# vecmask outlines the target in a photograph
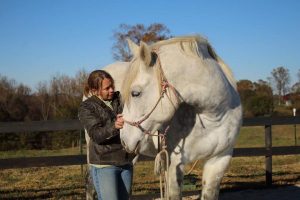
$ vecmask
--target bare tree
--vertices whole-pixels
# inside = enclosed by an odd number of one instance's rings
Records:
[[[124,24],[120,24],[119,29],[114,31],[114,36],[113,36],[116,41],[112,49],[113,51],[113,57],[115,60],[126,61],[130,61],[132,56],[130,53],[127,43],[126,38],[130,38],[135,43],[139,44],[140,41],[143,41],[149,44],[162,40],[167,39],[171,37],[169,34],[170,32],[168,28],[163,24],[158,23],[154,23],[146,27],[142,24],[137,24],[132,26],[130,25]]]
[[[51,100],[51,96],[49,95],[48,86],[46,82],[45,81],[43,82],[39,82],[37,86],[37,89],[36,96],[40,105],[39,109],[40,111],[41,116],[43,120],[48,120],[50,112]]]
[[[293,93],[300,93],[300,82],[295,83],[292,87],[291,90]]]
[[[75,77],[76,83],[76,88],[77,86],[76,90],[76,92],[77,90],[76,95],[79,95],[81,98],[83,94],[84,85],[86,82],[88,78],[88,74],[89,75],[83,68],[82,70],[80,70],[76,73]]]
[[[295,93],[299,93],[300,91],[300,68],[297,73],[297,75],[298,81],[292,86],[291,91]]]
[[[290,80],[290,76],[289,71],[288,69],[283,67],[284,66],[282,66],[275,68],[271,73],[271,74],[275,84],[275,86],[277,90],[279,98],[279,104],[281,104],[281,100],[283,95],[285,95],[289,88]]]
[[[75,78],[71,77],[67,75],[57,73],[56,75],[52,76],[49,81],[40,82],[37,87],[37,91],[35,94],[35,96],[39,106],[38,107],[39,116],[44,120],[54,119],[61,118],[73,118],[77,117],[77,110],[82,98],[83,90],[83,84],[86,80],[88,75],[83,69],[76,74]]]

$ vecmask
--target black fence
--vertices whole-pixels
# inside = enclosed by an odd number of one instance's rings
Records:
[[[235,148],[233,155],[235,157],[260,156],[265,156],[266,182],[268,186],[272,185],[272,156],[277,155],[285,155],[300,154],[300,146],[296,146],[272,147],[272,125],[293,125],[300,124],[300,117],[283,117],[277,118],[262,117],[258,118],[245,118],[243,121],[243,126],[265,126],[265,147],[253,148]],[[83,133],[83,128],[78,120],[62,120],[58,121],[43,121],[21,122],[0,122],[0,134],[5,133],[36,132],[64,131],[79,130]],[[54,156],[40,157],[28,157],[16,158],[0,159],[0,169],[35,167],[57,166],[70,165],[81,165],[86,164],[86,155],[81,154],[81,155]],[[153,160],[153,158],[142,157],[143,160]]]

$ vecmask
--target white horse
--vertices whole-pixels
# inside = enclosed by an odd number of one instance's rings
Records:
[[[134,55],[122,87],[122,96],[124,100],[124,107],[123,114],[127,122],[121,130],[121,139],[127,150],[149,155],[154,153],[153,146],[158,147],[157,140],[152,138],[151,134],[155,134],[159,130],[164,130],[169,127],[166,137],[167,150],[170,156],[169,176],[169,191],[170,199],[181,199],[181,188],[185,165],[196,160],[204,160],[204,166],[202,180],[202,200],[214,200],[218,198],[220,183],[232,157],[233,147],[242,122],[242,110],[239,96],[236,88],[236,84],[231,71],[217,55],[212,48],[208,41],[199,36],[174,38],[156,43],[150,46],[142,42],[139,46],[128,40],[130,49]]]

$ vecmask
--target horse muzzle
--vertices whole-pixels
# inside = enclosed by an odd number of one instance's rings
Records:
[[[131,153],[135,153],[137,156],[139,153],[140,145],[140,141],[138,141],[134,149],[132,150],[127,146],[129,145],[125,145],[127,144],[121,139],[121,143],[124,148],[126,151],[126,152]]]

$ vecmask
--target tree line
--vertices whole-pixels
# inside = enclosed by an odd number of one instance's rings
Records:
[[[297,74],[298,80],[294,85],[290,86],[290,74],[288,69],[282,66],[273,69],[271,72],[269,77],[267,77],[267,81],[263,80],[258,80],[257,82],[253,82],[249,80],[240,80],[237,82],[237,86],[241,99],[243,107],[243,111],[244,117],[272,116],[284,116],[286,115],[291,116],[292,112],[292,108],[296,108],[298,112],[300,109],[300,69]]]
[[[0,74],[0,122],[17,121],[31,121],[48,120],[71,119],[77,119],[78,106],[82,100],[82,95],[83,87],[88,75],[87,71],[81,70],[76,73],[75,77],[59,74],[54,75],[50,80],[38,83],[34,91],[29,87],[5,76]],[[300,91],[300,70],[298,73],[298,82],[290,88],[290,77],[289,70],[282,65],[273,69],[267,80],[261,80],[254,82],[247,80],[240,80],[236,83],[242,101],[244,117],[271,116],[282,115],[276,109],[277,105],[284,105],[286,95],[289,94],[290,107],[292,106],[300,109],[299,97]],[[164,24],[155,23],[148,26],[140,24],[132,25],[121,24],[113,34],[115,42],[112,48],[114,60],[129,61],[132,56],[127,45],[126,38],[129,38],[137,43],[143,41],[149,44],[172,37],[168,28]],[[19,149],[43,149],[41,148],[52,149],[74,146],[78,142],[79,136],[70,132],[57,132],[53,133],[42,133],[0,134],[0,150]]]
[[[81,70],[73,77],[58,74],[54,76],[48,81],[39,82],[34,93],[31,88],[23,84],[18,84],[15,80],[7,78],[6,76],[0,75],[0,122],[23,121],[58,120],[61,119],[76,119],[77,117],[78,107],[82,99],[83,86],[87,76],[87,72]],[[65,147],[77,146],[79,142],[80,136],[69,131],[63,131],[65,132],[33,133],[12,133],[0,134],[0,150],[33,149],[57,149]]]
[[[49,81],[39,82],[36,87],[36,91],[32,92],[31,88],[21,83],[19,84],[14,80],[0,74],[0,122],[15,121],[26,121],[45,120],[64,119],[68,118],[73,119],[77,117],[77,108],[81,100],[83,84],[87,77],[87,73],[83,70],[77,73],[75,77],[71,77],[66,75],[62,75],[58,74],[52,77]]]

